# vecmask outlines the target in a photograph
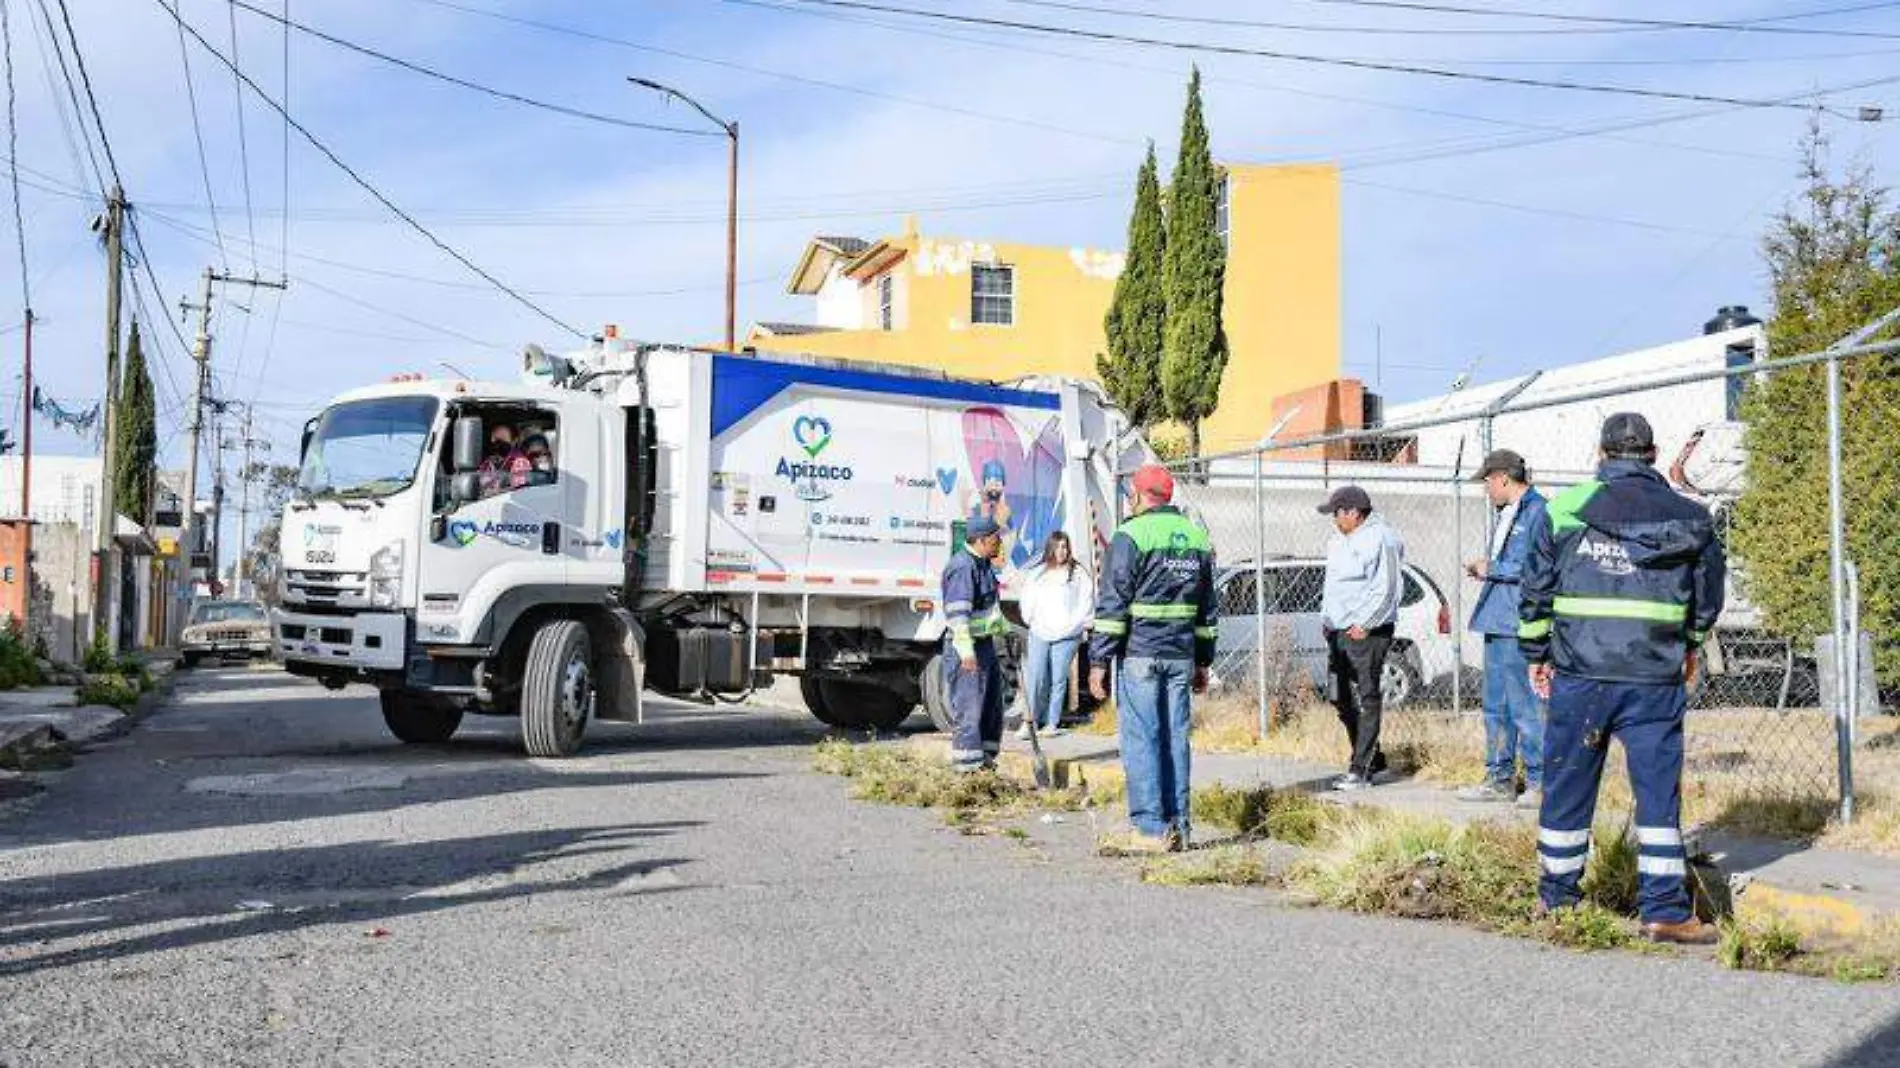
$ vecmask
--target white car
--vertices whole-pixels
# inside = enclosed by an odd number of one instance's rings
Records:
[[[1419,701],[1428,690],[1449,685],[1457,660],[1450,606],[1440,587],[1423,571],[1408,563],[1403,569],[1404,584],[1394,641],[1384,669],[1382,688],[1388,710]],[[1264,581],[1268,660],[1290,656],[1293,664],[1305,669],[1318,696],[1330,694],[1328,659],[1320,612],[1325,566],[1324,559],[1285,557],[1266,559],[1258,570]],[[1213,674],[1224,687],[1250,686],[1258,650],[1256,567],[1251,560],[1222,565],[1218,579],[1221,615]]]

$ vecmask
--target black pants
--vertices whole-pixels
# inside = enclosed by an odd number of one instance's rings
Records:
[[[1366,631],[1366,638],[1354,640],[1345,632],[1327,631],[1326,635],[1335,706],[1347,734],[1352,753],[1349,771],[1368,777],[1385,769],[1386,761],[1378,745],[1383,707],[1381,679],[1385,662],[1393,640],[1394,625],[1388,624]]]

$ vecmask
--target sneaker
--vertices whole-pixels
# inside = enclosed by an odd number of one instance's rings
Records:
[[[1062,736],[1068,732],[1059,726],[1055,726],[1042,729],[1040,733],[1042,737],[1052,738]]]
[[[1025,741],[1029,740],[1031,736],[1031,727],[1026,723],[1016,729],[1015,736],[1018,740]]]
[[[1489,780],[1458,790],[1456,794],[1457,800],[1476,803],[1511,803],[1515,798],[1515,792],[1509,784]]]
[[[1103,836],[1097,842],[1097,853],[1108,856],[1125,855],[1158,855],[1176,851],[1178,839],[1174,834],[1150,835],[1130,830],[1125,832]]]
[[[1350,792],[1368,788],[1373,785],[1370,779],[1356,773],[1349,772],[1335,780],[1331,785],[1332,790],[1340,792]]]
[[[1543,793],[1540,788],[1532,787],[1516,798],[1515,805],[1516,809],[1531,811],[1540,811],[1543,798]]]

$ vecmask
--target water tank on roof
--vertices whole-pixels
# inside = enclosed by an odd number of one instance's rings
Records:
[[[1721,306],[1715,317],[1705,323],[1704,334],[1708,335],[1760,324],[1761,320],[1750,313],[1745,305]]]

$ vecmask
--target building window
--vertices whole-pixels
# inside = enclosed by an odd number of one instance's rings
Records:
[[[1014,298],[1013,267],[1005,265],[971,265],[972,291],[971,322],[977,324],[1010,326],[1014,321]]]
[[[1230,247],[1230,217],[1231,177],[1224,170],[1217,177],[1216,228],[1225,249]]]
[[[894,282],[892,274],[886,273],[879,277],[877,284],[878,310],[878,321],[881,331],[891,331],[894,327]]]

